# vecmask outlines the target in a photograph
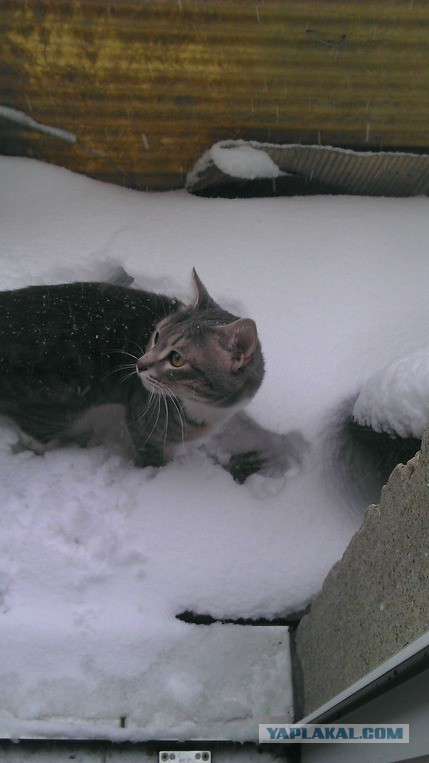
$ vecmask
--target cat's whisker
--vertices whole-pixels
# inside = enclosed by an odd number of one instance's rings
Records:
[[[157,382],[157,386],[159,387],[160,393],[164,395],[166,393],[168,398],[174,406],[177,412],[179,420],[181,424],[182,430],[182,434],[184,434],[184,430],[183,423],[185,418],[183,408],[179,398],[174,394],[169,386],[163,381],[163,383]]]
[[[157,399],[158,407],[156,419],[154,424],[148,436],[144,442],[143,443],[143,447],[149,441],[157,426],[159,420],[161,409],[161,400],[159,395],[155,395],[156,399]]]
[[[149,416],[148,423],[150,424],[154,417],[154,423],[148,438],[148,440],[155,430],[158,423],[160,414],[161,406],[159,395],[154,393],[152,397],[151,405],[148,410]]]
[[[183,407],[179,399],[171,390],[166,384],[165,387],[168,393],[169,397],[177,412],[180,425],[181,429],[181,436],[182,446],[184,446],[185,437],[184,424],[184,416]]]
[[[113,374],[118,372],[127,370],[127,371],[132,369],[134,374],[135,372],[135,364],[128,363],[117,367],[105,373],[101,378],[101,380],[105,381],[104,380]]]
[[[123,349],[114,349],[108,351],[108,354],[113,353],[117,353],[126,355],[130,357],[135,361],[137,361],[140,356],[141,358],[141,355],[137,356]]]
[[[101,377],[101,380],[104,381],[113,374],[125,371],[130,372],[126,374],[112,387],[112,392],[115,392],[120,385],[132,377],[135,373],[135,363],[128,363],[117,367],[109,371]]]
[[[113,392],[115,392],[121,384],[125,383],[128,379],[132,378],[135,374],[135,370],[132,370],[131,372],[127,374],[123,377],[113,386],[112,391]]]
[[[143,449],[145,445],[149,442],[158,424],[159,419],[161,410],[161,399],[159,394],[151,393],[148,403],[145,409],[145,413],[152,407],[156,413],[156,418],[151,430],[144,441],[139,443],[139,448]],[[150,411],[148,422],[150,425],[152,411]],[[145,414],[143,412],[134,421],[138,420]],[[156,402],[157,404],[157,411],[156,408]]]
[[[165,383],[152,379],[152,383],[158,391],[150,393],[150,397],[148,403],[145,408],[139,415],[138,419],[146,417],[147,424],[150,426],[155,412],[155,399],[157,399],[158,407],[156,414],[156,419],[149,434],[148,439],[152,436],[160,421],[162,408],[161,399],[164,407],[164,419],[162,431],[162,437],[164,458],[166,458],[169,437],[171,412],[175,411],[175,417],[180,427],[180,440],[183,448],[185,440],[185,430],[184,423],[185,419],[182,405],[179,399]],[[140,446],[143,447],[147,440]]]
[[[163,393],[162,396],[164,404],[165,410],[165,415],[164,438],[164,458],[166,457],[167,445],[168,426],[169,424],[169,412],[168,405],[165,393]]]
[[[156,396],[154,392],[151,392],[145,406],[143,410],[138,413],[138,415],[133,418],[129,419],[129,423],[134,423],[142,419],[152,406],[152,402],[153,403]]]
[[[131,354],[132,353],[126,353],[131,355],[132,358],[133,356],[136,360],[144,354],[144,351],[139,343],[129,337],[127,337],[127,343],[130,343],[135,345],[139,353],[138,357]]]

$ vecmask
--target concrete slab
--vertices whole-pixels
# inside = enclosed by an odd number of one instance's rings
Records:
[[[397,465],[383,490],[379,504],[368,507],[362,526],[350,543],[342,559],[332,568],[308,615],[303,618],[297,630],[296,649],[301,675],[299,682],[302,696],[302,715],[308,714],[372,670],[429,629],[429,429],[423,439],[421,451],[406,465]]]

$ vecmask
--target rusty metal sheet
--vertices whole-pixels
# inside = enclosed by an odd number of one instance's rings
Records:
[[[222,139],[258,140],[263,142],[317,144],[377,150],[426,149],[429,143],[429,4],[423,0],[360,0],[315,2],[308,0],[111,0],[2,0],[0,18],[0,152],[36,157],[99,178],[139,188],[166,188],[183,186],[187,173],[203,150]],[[1,110],[4,106],[32,119],[39,127],[12,118]],[[57,128],[76,138],[71,142],[42,128]]]
[[[227,152],[244,145],[263,152],[270,156],[274,163],[289,179],[288,187],[291,193],[303,194],[317,192],[323,187],[324,192],[372,196],[391,196],[395,197],[425,195],[429,195],[429,155],[399,152],[373,152],[355,151],[325,146],[279,145],[250,141],[222,141],[216,145]],[[186,186],[189,192],[206,195],[223,195],[225,187],[232,187],[228,195],[234,195],[233,188],[237,188],[237,197],[247,190],[243,179],[228,173],[216,164],[216,154],[208,150],[198,162],[195,169],[190,173]],[[274,182],[273,195],[276,191]]]

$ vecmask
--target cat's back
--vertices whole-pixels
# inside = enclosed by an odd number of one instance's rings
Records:
[[[131,308],[137,309],[141,302],[151,302],[151,294],[105,283],[91,282],[75,282],[66,284],[50,285],[36,285],[13,290],[0,292],[0,314],[1,322],[0,329],[3,333],[16,332],[25,326],[29,331],[40,329],[35,319],[43,319],[60,323],[78,322],[84,323],[97,317],[104,316],[108,313],[117,314]]]
[[[154,316],[161,315],[170,308],[170,300],[159,295],[143,291],[101,282],[75,282],[66,284],[50,285],[36,285],[14,290],[0,292],[0,337],[4,339],[19,338],[22,342],[28,337],[40,336],[45,332],[52,336],[62,332],[72,333],[84,329],[88,339],[92,337],[91,329],[113,328],[118,324],[123,326],[135,316],[141,324],[147,323],[152,325]],[[92,338],[97,338],[95,332]]]
[[[31,286],[17,290],[0,292],[0,364],[7,374],[13,373],[13,368],[57,367],[59,362],[64,366],[93,363],[112,348],[124,347],[128,338],[136,345],[144,346],[155,322],[171,308],[172,300],[152,293],[106,283],[90,282],[76,282],[67,284]]]

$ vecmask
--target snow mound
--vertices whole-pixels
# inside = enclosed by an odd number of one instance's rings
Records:
[[[421,438],[429,422],[429,349],[425,352],[418,352],[391,362],[378,371],[364,384],[356,401],[353,411],[353,416],[357,423],[369,426],[377,432],[385,432],[393,436]]]
[[[210,151],[210,157],[217,166],[220,169],[225,173],[237,178],[252,180],[258,178],[274,178],[283,174],[280,169],[266,152],[260,149],[254,148],[248,145],[243,145],[226,147],[221,144],[215,144]]]

